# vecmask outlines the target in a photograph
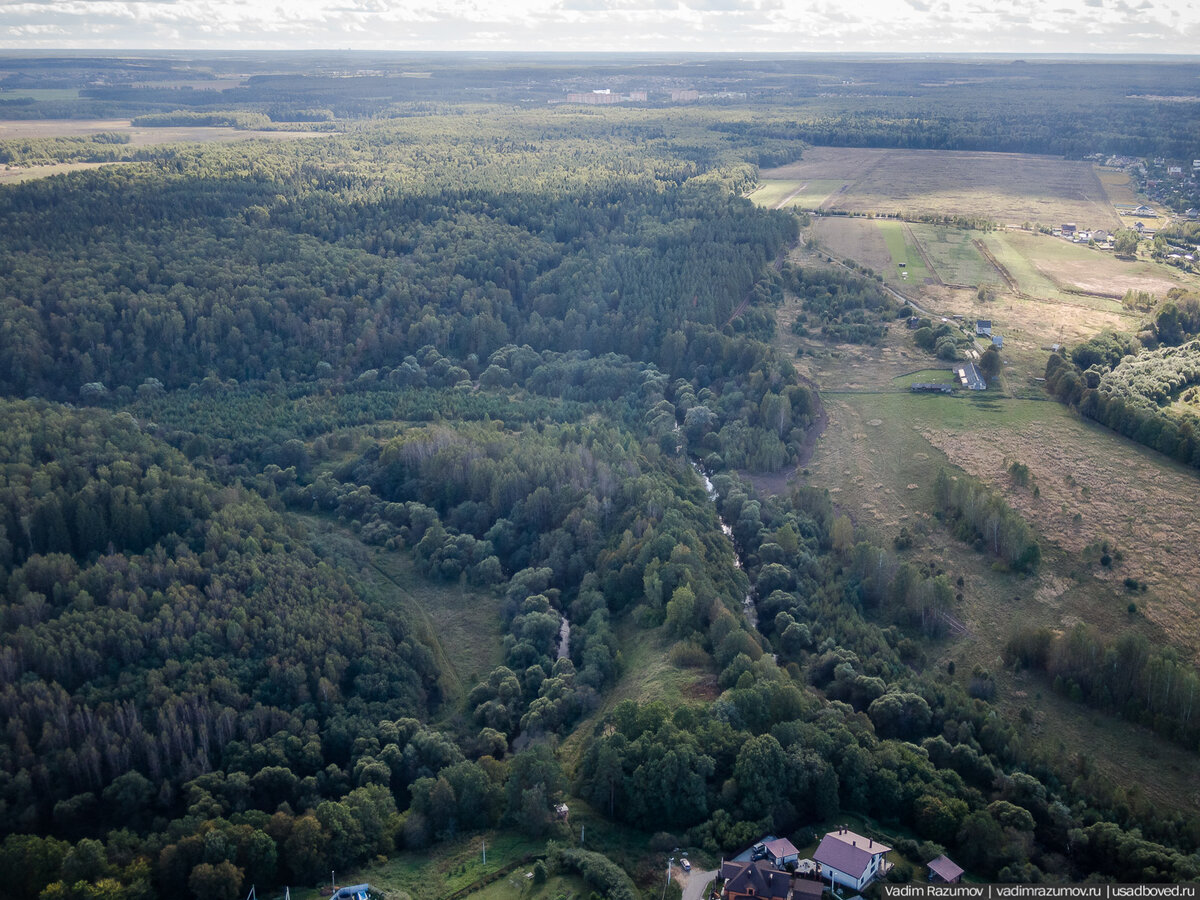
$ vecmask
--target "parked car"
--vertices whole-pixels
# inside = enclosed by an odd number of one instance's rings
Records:
[[[767,858],[769,854],[764,843],[758,843],[752,848],[751,857],[751,861],[756,861]]]
[[[690,861],[685,858],[681,861],[680,865],[684,872],[691,872],[691,866]]]

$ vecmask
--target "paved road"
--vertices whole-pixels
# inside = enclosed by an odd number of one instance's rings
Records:
[[[704,889],[718,874],[717,870],[707,871],[694,870],[686,875],[686,882],[681,875],[679,879],[682,886],[682,900],[704,900]]]

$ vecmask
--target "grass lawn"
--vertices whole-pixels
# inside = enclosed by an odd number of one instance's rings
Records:
[[[882,234],[892,259],[892,266],[882,273],[888,282],[915,285],[923,285],[926,279],[931,279],[935,277],[926,266],[915,241],[910,236],[905,223],[889,220],[876,220],[876,225]],[[902,273],[907,273],[907,277],[903,277]]]
[[[909,226],[912,233],[918,240],[943,281],[948,283],[976,287],[982,284],[1003,285],[1003,280],[999,272],[981,254],[973,242],[981,233],[946,227],[913,223]]]
[[[923,369],[919,371],[896,377],[893,381],[897,388],[907,390],[915,383],[958,384],[957,379],[949,367],[951,363],[947,363],[947,368],[941,368]]]

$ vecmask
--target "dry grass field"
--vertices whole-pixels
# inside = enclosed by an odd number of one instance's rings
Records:
[[[1122,170],[1096,167],[1097,176],[1104,187],[1111,203],[1131,204],[1136,205],[1142,201],[1133,189],[1130,176]]]
[[[863,218],[822,217],[814,219],[811,228],[811,238],[819,249],[839,259],[851,259],[880,273],[889,273],[895,264],[883,233],[878,227],[875,221]]]
[[[761,178],[810,182],[816,180],[840,182],[840,187],[829,195],[821,207],[857,212],[951,215],[984,217],[1003,224],[1077,222],[1082,227],[1115,229],[1121,226],[1102,184],[1091,164],[1044,156],[973,152],[839,148],[810,148],[799,162],[761,172]]]
[[[189,142],[226,142],[258,138],[282,140],[322,136],[329,132],[295,131],[268,131],[240,130],[229,127],[188,127],[134,128],[129,119],[94,119],[90,120],[0,120],[0,140],[75,137],[105,132],[129,134],[131,146],[147,146],[166,143]]]
[[[13,184],[64,173],[89,169],[116,164],[111,162],[91,163],[63,163],[50,165],[19,167],[21,166],[5,166],[0,169],[0,184]]]
[[[1055,417],[1016,426],[986,427],[962,431],[934,427],[923,431],[930,443],[951,455],[959,466],[1003,491],[1011,504],[1048,539],[1085,566],[1085,548],[1107,540],[1121,553],[1122,561],[1110,569],[1090,564],[1089,575],[1109,584],[1120,597],[1126,576],[1148,584],[1148,594],[1133,596],[1143,614],[1188,655],[1200,662],[1200,612],[1193,599],[1200,594],[1200,573],[1196,565],[1195,549],[1200,543],[1200,522],[1195,513],[1194,499],[1200,487],[1197,474],[1099,428],[1070,417]],[[1011,488],[1006,465],[1014,460],[1028,465],[1041,494]]]
[[[62,137],[77,137],[105,132],[129,134],[131,147],[143,147],[177,143],[229,143],[253,139],[288,140],[326,136],[330,132],[240,130],[228,127],[188,127],[134,128],[129,120],[46,120],[28,121],[0,120],[0,140],[31,139]],[[118,163],[110,162],[98,163],[75,162],[48,165],[28,166],[0,165],[0,184],[18,183],[43,177]]]

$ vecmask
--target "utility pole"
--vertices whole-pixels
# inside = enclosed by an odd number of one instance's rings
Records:
[[[484,866],[486,866],[486,841],[483,839],[481,839],[482,847],[482,861]]]

